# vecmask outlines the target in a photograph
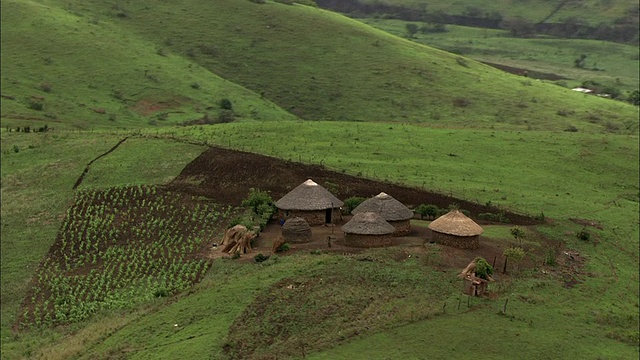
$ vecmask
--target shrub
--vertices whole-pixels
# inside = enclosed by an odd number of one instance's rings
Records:
[[[521,247],[513,247],[504,250],[503,255],[511,261],[515,262],[519,262],[520,261],[524,258],[525,252]]]
[[[222,110],[221,110],[218,116],[217,121],[219,123],[229,123],[234,121],[235,119],[235,114],[232,110],[228,110],[224,109]]]
[[[44,83],[40,84],[40,89],[45,92],[50,93],[52,90],[52,85],[49,83]]]
[[[290,245],[287,243],[282,243],[276,250],[276,252],[286,252],[286,251],[290,250]]]
[[[367,199],[366,198],[357,196],[353,196],[348,198],[344,200],[343,211],[343,213],[348,214],[349,214],[358,206],[363,202]]]
[[[631,92],[627,98],[626,100],[630,103],[637,106],[640,105],[640,91],[638,90],[634,90],[636,91]]]
[[[556,251],[552,249],[548,249],[545,255],[544,262],[545,265],[554,266],[556,265]]]
[[[44,107],[43,103],[36,101],[31,100],[28,105],[28,108],[34,110],[38,111],[42,111],[44,108]]]
[[[190,87],[194,89],[198,89],[200,88],[200,84],[197,82],[192,83],[190,86],[192,86]]]
[[[20,149],[19,146],[14,144],[13,147],[13,149],[15,153],[19,153]]]
[[[225,98],[221,100],[219,104],[220,108],[224,110],[232,110],[233,106],[232,102],[228,99]]]
[[[260,263],[265,261],[269,259],[269,257],[264,255],[261,253],[258,254],[254,256],[254,261],[255,259],[256,263]]]
[[[478,257],[475,259],[476,263],[476,276],[486,280],[493,274],[493,268],[485,259],[481,257]]]
[[[525,233],[523,229],[518,226],[514,226],[514,227],[510,229],[510,234],[515,238],[521,246],[522,240],[525,236]]]
[[[576,231],[576,235],[577,239],[584,241],[589,241],[591,237],[591,234],[584,228],[577,232]]]
[[[569,132],[578,132],[578,128],[572,125],[571,125],[564,130],[564,131]]]
[[[416,208],[416,212],[421,216],[421,219],[425,219],[423,218],[426,217],[430,219],[434,219],[440,213],[441,209],[434,205],[421,204]]]
[[[468,62],[463,58],[461,57],[457,57],[456,60],[457,63],[462,66],[468,68],[469,66]]]
[[[267,191],[263,191],[259,189],[251,188],[248,193],[247,198],[242,201],[242,206],[246,206],[251,208],[256,214],[261,215],[264,213],[268,212],[272,213],[274,209],[274,203],[271,197]]]
[[[471,105],[472,101],[466,98],[455,98],[453,102],[454,106],[459,107],[466,107],[470,105]]]

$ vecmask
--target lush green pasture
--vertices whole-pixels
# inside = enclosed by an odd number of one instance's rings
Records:
[[[380,3],[435,12],[440,11],[449,14],[463,15],[479,11],[479,16],[496,12],[501,14],[504,18],[517,17],[523,17],[534,23],[539,22],[551,15],[560,2],[540,1],[523,1],[501,0],[490,1],[486,0],[446,1],[417,0],[361,0],[362,3]],[[630,0],[606,1],[592,0],[569,2],[549,18],[546,22],[559,22],[568,18],[576,18],[593,25],[601,23],[612,23],[617,18],[626,16],[631,8],[637,7],[637,2]]]
[[[407,294],[403,316],[364,324],[343,338],[327,336],[347,328],[333,320],[322,320],[320,333],[311,331],[321,318],[305,315],[322,309],[323,288],[310,283],[325,274],[342,278],[341,289],[357,288],[359,270],[370,275],[369,261],[340,266],[345,259],[317,255],[282,257],[268,266],[219,260],[200,285],[169,303],[162,301],[122,315],[114,325],[108,313],[76,326],[75,335],[66,335],[70,329],[38,330],[11,336],[8,326],[30,274],[14,272],[11,278],[3,278],[3,317],[3,351],[16,357],[42,354],[43,358],[68,358],[72,353],[84,358],[123,356],[130,358],[172,358],[176,353],[218,358],[224,357],[223,345],[244,343],[250,334],[274,330],[273,325],[302,320],[300,331],[319,341],[305,342],[284,332],[278,345],[259,345],[257,354],[299,356],[303,351],[319,357],[341,357],[379,348],[380,337],[413,345],[408,348],[389,345],[380,357],[393,357],[403,353],[410,358],[432,353],[437,357],[470,357],[465,348],[448,340],[464,338],[479,331],[476,324],[495,327],[497,336],[527,350],[523,358],[535,358],[550,346],[550,357],[578,354],[583,357],[629,358],[637,355],[637,345],[638,294],[638,136],[578,132],[471,129],[440,129],[398,124],[321,122],[244,123],[143,131],[142,136],[170,136],[190,141],[202,141],[304,162],[318,163],[354,174],[434,189],[483,203],[490,201],[503,207],[533,214],[543,213],[553,222],[536,230],[584,257],[588,262],[574,273],[580,283],[571,289],[562,288],[563,266],[547,266],[523,272],[519,278],[497,283],[498,300],[475,300],[470,310],[463,301],[460,308],[455,271],[430,275],[432,257],[384,265],[378,270],[396,277],[443,284],[443,292],[428,291],[418,296]],[[28,149],[30,142],[55,135],[3,133],[3,195],[14,193],[14,198],[26,196],[27,188],[6,188],[7,181],[22,171],[23,181],[35,182],[41,168],[33,169],[31,163],[18,161],[16,156],[40,149],[43,162],[51,155],[66,159],[62,150],[86,153],[92,138],[103,146],[65,175],[68,181],[52,182],[52,191],[68,188],[52,201],[62,214],[72,195],[70,188],[86,162],[110,148],[127,133],[87,132],[56,135],[57,142]],[[117,169],[116,163],[136,164],[142,156],[159,167],[156,171],[146,170],[135,178],[162,181],[179,167],[163,168],[151,152],[140,151],[137,158],[118,155],[118,151],[134,153],[136,148],[151,146],[164,153],[183,146],[187,154],[195,153],[194,145],[180,145],[174,141],[131,137],[129,145],[140,144],[135,147],[119,149],[93,163],[107,169]],[[56,232],[55,226],[32,237],[41,242],[41,253],[5,241],[21,234],[3,227],[3,272],[22,261],[18,258],[27,250],[36,262],[45,253]],[[303,298],[312,301],[301,307],[287,307],[287,284],[274,285],[286,277],[294,284],[309,284]],[[573,217],[597,221],[603,229],[586,228],[592,234],[591,242],[581,242],[573,234],[583,227],[567,220]],[[268,310],[266,322],[250,321],[252,310],[264,306],[258,299],[270,298],[287,311]],[[38,203],[7,202],[2,211],[26,218]],[[491,341],[478,346],[495,357],[510,357],[513,346]],[[100,187],[118,184],[115,177],[86,184]],[[368,256],[384,262],[393,256],[385,250]],[[488,228],[487,237],[508,238],[504,231]],[[389,279],[401,288],[417,288],[411,281]],[[357,304],[367,301],[356,292],[343,298]],[[507,316],[496,315],[508,296]],[[415,340],[415,333],[426,334],[437,341]],[[332,343],[344,344],[324,354],[322,349]],[[27,148],[15,154],[12,149],[13,143]],[[13,292],[5,292],[5,285],[16,288]],[[378,309],[383,318],[392,314]],[[120,183],[132,181],[122,176]],[[559,336],[570,332],[570,339]],[[22,214],[15,208],[25,206]],[[441,313],[446,302],[446,314]]]
[[[2,317],[1,332],[3,353],[18,355],[25,349],[50,340],[40,334],[14,337],[9,330],[19,315],[18,307],[25,297],[31,278],[55,239],[67,208],[72,205],[74,194],[72,187],[88,163],[111,148],[126,135],[107,132],[75,132],[19,133],[2,131],[2,250]],[[178,174],[181,168],[194,158],[202,147],[165,140],[147,141],[135,147],[126,147],[126,142],[117,150],[95,162],[87,175],[83,187],[98,187],[145,183],[150,184],[162,183],[169,178]],[[163,161],[141,161],[157,157]],[[130,139],[133,144],[140,140]],[[120,173],[120,178],[112,175]]]
[[[295,117],[254,93],[221,78],[183,57],[173,53],[160,43],[154,43],[128,32],[97,14],[89,16],[64,9],[48,1],[40,2],[11,0],[2,2],[2,126],[26,126],[47,123],[52,127],[65,127],[72,126],[84,129],[100,127],[136,127],[198,119],[208,113],[214,119],[219,116],[220,109],[219,102],[225,98],[233,99],[232,105],[236,118],[269,119],[294,119]]]
[[[461,126],[507,122],[527,123],[578,121],[587,113],[602,112],[601,116],[615,123],[623,123],[637,117],[635,108],[593,97],[588,98],[560,87],[507,74],[484,65],[396,37],[338,14],[307,6],[274,3],[258,4],[248,1],[222,0],[212,6],[208,1],[186,0],[171,3],[141,2],[118,6],[96,1],[55,0],[46,3],[81,22],[97,18],[100,28],[113,29],[125,41],[143,45],[152,59],[210,72],[252,90],[290,112],[304,119],[380,121],[410,121],[434,125],[451,123]],[[190,74],[185,81],[177,79],[173,89],[188,94],[209,94],[186,86],[197,80]],[[279,116],[253,116],[250,111],[244,118],[277,119]],[[185,21],[171,22],[170,17],[177,11]],[[122,87],[141,75],[128,75]],[[239,102],[233,92],[226,96],[234,103]],[[153,55],[161,47],[167,56]],[[160,81],[166,87],[171,83]]]
[[[637,46],[612,43],[595,40],[557,39],[541,37],[537,38],[514,38],[505,30],[482,29],[460,26],[447,25],[444,33],[418,33],[413,36],[413,40],[420,43],[480,61],[488,62],[557,75],[568,79],[556,83],[577,86],[586,81],[593,81],[625,91],[637,90],[639,78],[639,51]],[[359,19],[367,24],[401,37],[407,36],[406,27],[407,22],[397,19]],[[573,62],[583,54],[587,56],[584,68],[576,68]]]

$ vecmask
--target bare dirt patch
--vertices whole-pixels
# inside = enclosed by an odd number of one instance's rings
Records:
[[[372,197],[383,191],[389,194],[399,201],[409,206],[417,206],[421,204],[432,204],[445,209],[454,202],[475,216],[480,213],[496,213],[497,209],[421,189],[356,177],[328,169],[322,166],[303,164],[262,155],[216,147],[212,147],[186,166],[180,174],[167,186],[171,189],[210,198],[221,204],[238,205],[246,197],[250,187],[268,191],[275,201],[309,178],[324,186],[328,183],[336,184],[338,188],[335,194],[339,199],[345,199],[353,196]],[[513,224],[526,225],[540,224],[536,219],[522,215],[508,212],[503,215]]]
[[[186,103],[190,102],[190,99],[185,97],[175,97],[171,98],[165,99],[160,99],[144,98],[137,101],[130,109],[142,116],[148,116],[158,112],[163,111],[174,109],[180,107]]]

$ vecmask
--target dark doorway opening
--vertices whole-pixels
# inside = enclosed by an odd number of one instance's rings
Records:
[[[325,219],[325,223],[329,224],[332,223],[332,210],[334,209],[326,209]]]

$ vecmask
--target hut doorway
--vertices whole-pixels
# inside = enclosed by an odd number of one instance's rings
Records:
[[[325,218],[325,223],[330,224],[332,223],[332,215],[333,209],[326,209]]]

